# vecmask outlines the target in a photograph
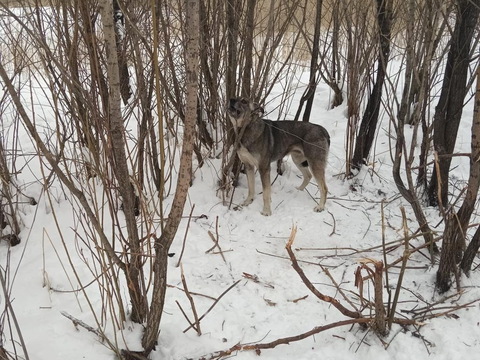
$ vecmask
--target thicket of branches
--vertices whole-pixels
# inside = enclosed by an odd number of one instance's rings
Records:
[[[36,204],[16,179],[22,148],[18,141],[18,129],[25,128],[36,150],[44,196],[51,197],[49,186],[59,180],[79,218],[74,229],[80,241],[88,244],[96,264],[91,270],[98,278],[98,290],[105,304],[102,313],[94,309],[100,330],[110,326],[121,332],[126,320],[145,324],[141,353],[122,350],[117,339],[104,339],[121,358],[146,358],[156,347],[165,295],[168,251],[182,217],[192,174],[210,158],[222,158],[222,168],[218,174],[219,195],[227,205],[240,166],[235,159],[233,132],[223,110],[228,98],[240,94],[267,106],[273,87],[283,85],[278,113],[296,112],[296,120],[309,121],[316,86],[321,80],[331,87],[331,107],[346,103],[345,177],[354,177],[360,168],[374,163],[374,142],[379,117],[386,116],[391,122],[393,177],[401,194],[413,208],[420,233],[434,258],[439,249],[423,210],[427,203],[437,206],[444,216],[445,226],[437,282],[439,291],[448,290],[454,277],[458,282],[460,271],[469,272],[480,245],[480,229],[470,238],[469,221],[475,209],[479,183],[478,155],[480,134],[478,111],[478,31],[479,0],[372,0],[368,1],[346,0],[175,0],[153,1],[99,0],[46,0],[16,1],[0,0],[0,77],[4,92],[0,101],[3,134],[0,140],[0,173],[2,179],[0,213],[1,236],[16,245],[23,227],[18,209],[23,203]],[[470,154],[471,174],[465,189],[450,193],[448,176],[463,105],[468,99],[477,80],[477,88]],[[44,113],[34,112],[33,87],[42,92]],[[306,90],[294,75],[302,71],[310,74]],[[292,96],[300,89],[305,90],[299,104],[292,104]],[[390,61],[401,64],[398,73],[391,74]],[[167,211],[164,202],[168,195],[175,195]],[[412,138],[406,138],[404,127],[413,127]],[[376,328],[385,333],[385,315]],[[11,307],[3,310],[13,315]]]

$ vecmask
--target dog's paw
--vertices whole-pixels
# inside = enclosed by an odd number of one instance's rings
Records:
[[[253,198],[248,198],[240,205],[242,206],[246,206],[250,205],[253,201]]]
[[[324,206],[318,205],[315,207],[314,206],[314,211],[317,212],[322,212],[324,210]]]
[[[265,216],[271,216],[272,213],[270,209],[263,209],[261,212],[262,215]]]

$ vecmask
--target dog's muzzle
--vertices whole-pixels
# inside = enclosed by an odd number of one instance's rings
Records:
[[[234,117],[239,117],[241,113],[241,110],[237,109],[236,104],[237,106],[237,100],[235,99],[230,99],[229,105],[227,111],[228,109],[229,114]]]

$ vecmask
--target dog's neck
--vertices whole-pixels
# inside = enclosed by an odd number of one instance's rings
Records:
[[[266,125],[262,118],[252,114],[252,118],[248,121],[244,122],[242,126],[235,129],[235,133],[237,138],[239,137],[239,143],[244,146],[248,148],[250,144],[254,143],[258,138],[258,137],[262,136],[264,129]]]

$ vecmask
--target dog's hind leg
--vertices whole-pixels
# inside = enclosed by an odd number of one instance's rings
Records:
[[[260,213],[265,216],[269,216],[272,214],[271,207],[271,187],[270,168],[270,164],[265,168],[259,168],[263,191],[263,200],[264,204],[263,209]]]
[[[319,212],[324,211],[327,195],[328,189],[326,184],[325,177],[325,168],[324,164],[313,163],[311,167],[320,192],[320,199],[319,203],[314,209],[314,211]]]
[[[292,152],[291,155],[294,163],[301,172],[303,176],[303,181],[301,185],[296,188],[302,192],[309,183],[312,177],[312,175],[308,167],[309,164],[303,154],[304,153],[296,152]]]
[[[249,164],[245,164],[245,168],[247,177],[248,187],[248,193],[247,197],[242,204],[242,206],[246,206],[250,205],[253,201],[255,194],[255,180],[254,175],[255,177],[255,171],[254,166],[253,166]]]

